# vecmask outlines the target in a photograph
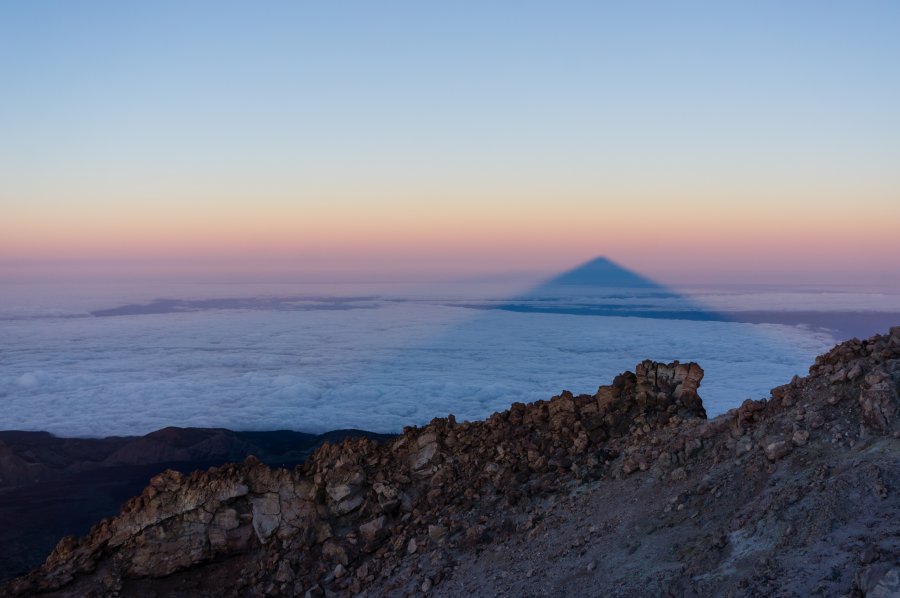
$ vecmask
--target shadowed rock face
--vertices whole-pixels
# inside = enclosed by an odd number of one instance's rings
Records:
[[[250,454],[273,466],[293,466],[302,462],[325,441],[335,442],[349,436],[364,436],[384,439],[394,437],[353,430],[339,430],[321,435],[306,434],[292,431],[238,432],[223,429],[167,428],[139,437],[83,438],[59,438],[44,432],[0,431],[0,581],[22,574],[40,565],[62,536],[87,533],[98,520],[118,513],[123,502],[141,492],[150,478],[167,468],[188,472],[242,460]]]
[[[366,590],[372,595],[435,593],[441,595],[649,593],[710,594],[835,593],[892,588],[900,550],[890,539],[900,532],[900,505],[886,498],[900,486],[900,400],[900,327],[889,335],[845,343],[818,359],[809,376],[773,390],[769,400],[753,401],[708,422],[697,391],[704,372],[695,364],[643,362],[591,396],[565,392],[549,401],[514,405],[482,422],[458,423],[451,416],[414,429],[383,445],[364,437],[324,446],[295,470],[271,469],[254,459],[186,476],[170,471],[161,474],[116,517],[99,523],[86,538],[62,540],[42,568],[2,588],[6,594],[21,595],[52,591],[65,595],[122,592],[129,595],[355,594]]]

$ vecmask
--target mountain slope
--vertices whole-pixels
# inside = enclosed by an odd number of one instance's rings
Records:
[[[644,362],[592,395],[563,395],[529,405],[517,404],[483,422],[463,423],[438,418],[423,428],[410,428],[390,443],[355,438],[323,447],[295,470],[272,469],[253,459],[185,477],[173,471],[159,475],[114,518],[99,523],[85,538],[62,540],[43,567],[1,589],[8,594],[226,595],[520,595],[756,595],[861,594],[888,596],[900,590],[900,326],[887,335],[843,343],[816,361],[808,376],[772,390],[772,395],[707,422],[697,391],[703,372],[696,364]]]

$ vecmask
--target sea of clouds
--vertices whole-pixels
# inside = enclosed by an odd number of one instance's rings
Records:
[[[738,405],[745,399],[766,397],[769,389],[805,372],[815,357],[836,342],[830,331],[801,326],[515,312],[466,308],[473,300],[498,301],[503,293],[474,285],[464,291],[429,288],[428,292],[340,287],[323,296],[322,289],[269,290],[267,300],[252,300],[257,288],[243,290],[246,301],[236,304],[201,300],[205,297],[235,297],[237,289],[182,289],[179,296],[194,300],[177,303],[177,309],[131,315],[93,316],[90,311],[140,301],[148,305],[157,294],[146,290],[113,299],[85,292],[42,303],[11,295],[0,305],[0,429],[47,430],[59,435],[92,436],[142,434],[166,426],[223,427],[242,430],[285,429],[318,432],[345,427],[392,433],[452,413],[460,420],[480,419],[511,404],[549,398],[563,389],[591,393],[643,359],[697,361],[707,372],[700,391],[711,417]],[[754,301],[743,292],[731,302],[760,308],[771,299],[764,293]],[[793,297],[793,304],[808,305],[808,298]],[[288,298],[272,300],[274,291]]]

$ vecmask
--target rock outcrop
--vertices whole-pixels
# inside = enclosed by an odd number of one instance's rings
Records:
[[[888,335],[844,343],[818,359],[807,376],[772,390],[772,394],[708,422],[697,392],[703,373],[697,364],[643,362],[591,395],[562,395],[527,405],[518,403],[482,422],[457,422],[451,415],[382,443],[361,437],[323,446],[294,470],[272,469],[254,459],[186,476],[170,471],[161,474],[116,517],[101,522],[85,537],[63,539],[40,569],[1,588],[6,594],[105,595],[454,595],[666,595],[804,595],[809,593],[886,595],[899,590],[900,560],[900,327]]]
[[[151,477],[168,467],[185,473],[242,460],[252,454],[271,466],[290,467],[303,462],[318,446],[356,436],[386,439],[394,436],[351,430],[338,430],[320,435],[287,431],[237,432],[221,429],[174,428],[170,427],[139,437],[83,438],[60,438],[45,432],[0,431],[0,583],[33,569],[43,561],[62,536],[84,535],[98,520],[117,514],[124,502],[142,491]]]

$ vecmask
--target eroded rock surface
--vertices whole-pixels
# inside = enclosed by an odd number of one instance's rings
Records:
[[[125,501],[142,491],[151,477],[169,467],[186,473],[230,462],[238,462],[252,454],[271,466],[292,467],[302,462],[325,441],[338,442],[351,435],[385,439],[394,437],[355,430],[337,430],[321,435],[285,431],[235,432],[223,429],[166,428],[140,437],[80,438],[59,438],[44,432],[0,431],[0,583],[38,567],[63,535],[85,535],[98,520],[117,514]]]
[[[886,335],[844,343],[818,359],[807,376],[772,390],[772,395],[707,422],[698,391],[703,372],[696,364],[643,362],[591,395],[562,394],[548,401],[516,405],[481,422],[459,423],[451,416],[411,429],[384,445],[362,437],[323,447],[295,470],[273,469],[253,459],[187,476],[165,471],[115,517],[100,523],[84,539],[64,538],[40,569],[2,588],[6,594],[107,595],[500,595],[741,595],[876,594],[892,589],[900,567],[900,402],[900,327]]]

